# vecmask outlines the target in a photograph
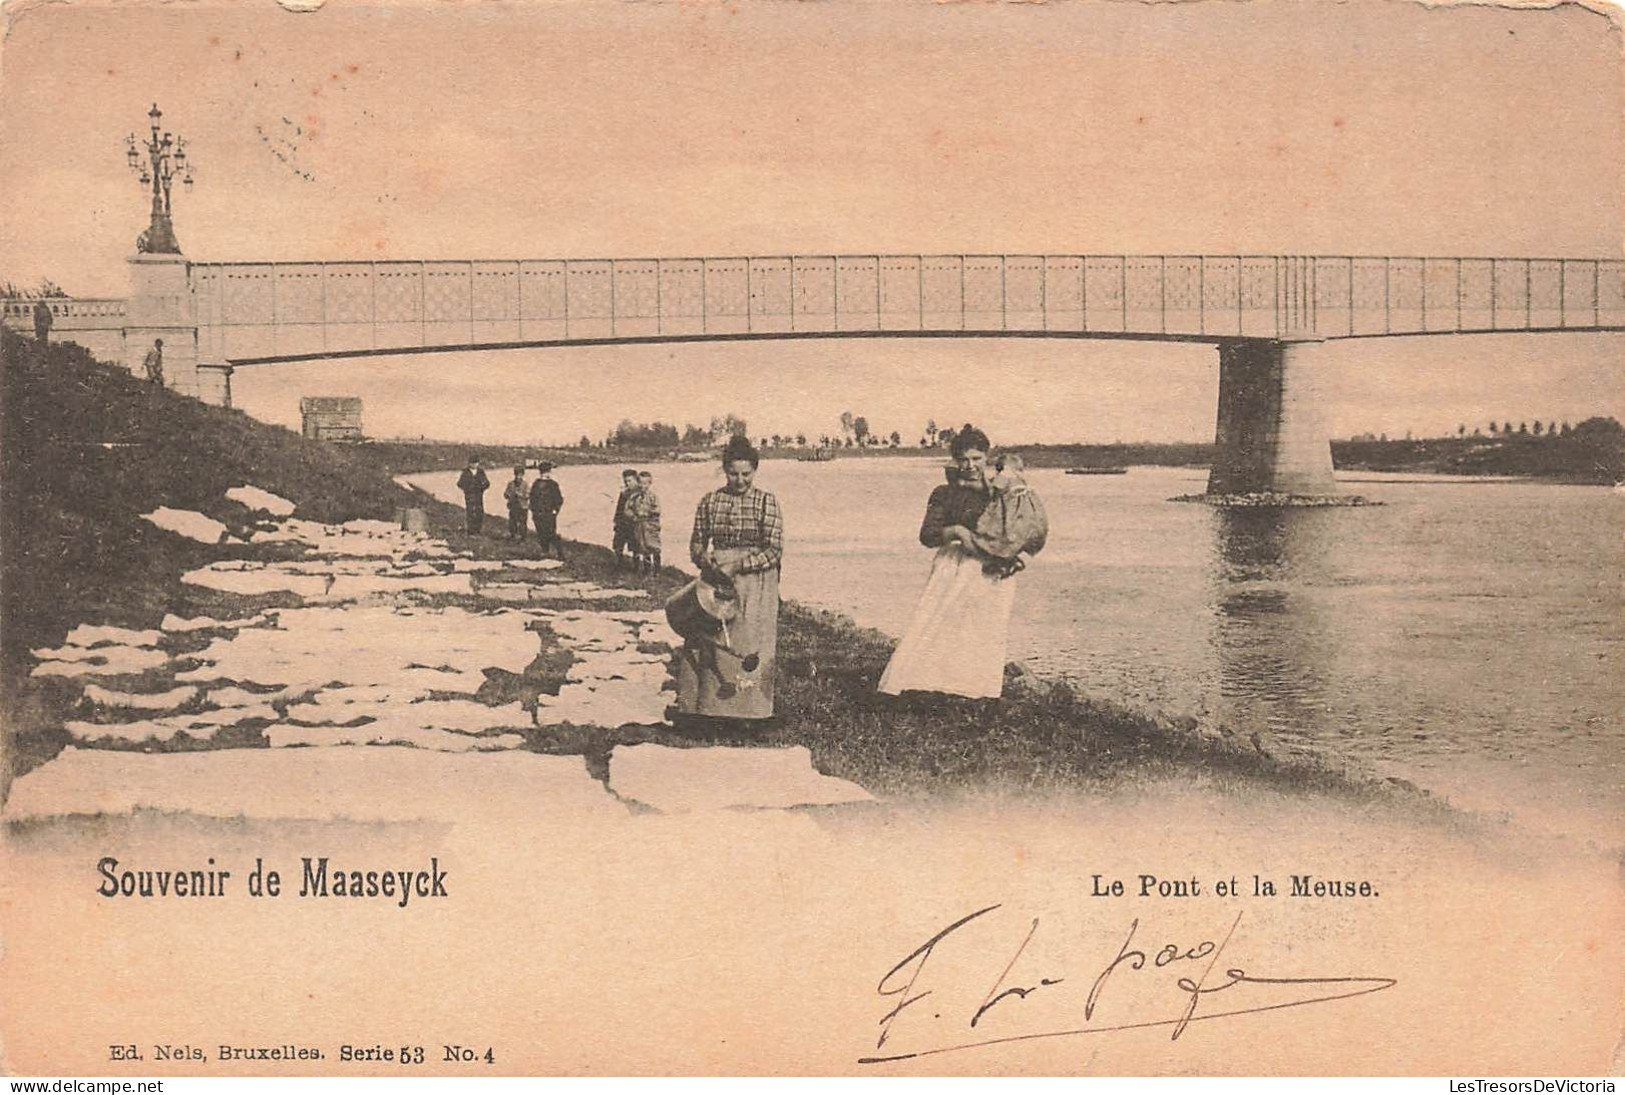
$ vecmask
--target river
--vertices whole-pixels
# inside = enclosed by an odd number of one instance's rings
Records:
[[[1174,715],[1188,714],[1259,739],[1273,753],[1319,755],[1368,773],[1408,779],[1468,808],[1511,814],[1534,826],[1614,842],[1625,836],[1625,725],[1621,717],[1621,657],[1625,654],[1624,497],[1609,488],[1362,474],[1345,476],[1347,488],[1384,504],[1365,508],[1225,511],[1167,500],[1204,489],[1205,470],[1134,468],[1122,476],[1068,476],[1058,469],[1035,469],[1028,478],[1045,500],[1052,526],[1049,545],[1020,579],[1008,653],[1042,673],[1067,678],[1088,694]],[[925,497],[942,476],[939,460],[890,458],[763,463],[757,484],[778,494],[786,519],[785,596],[839,610],[895,637],[905,626],[932,559],[915,539]],[[571,465],[555,472],[567,500],[560,522],[565,537],[607,544],[619,468]],[[685,565],[694,503],[721,480],[715,464],[651,465],[663,506],[666,562]],[[450,472],[413,477],[442,500],[461,502]],[[486,505],[500,509],[501,468]]]

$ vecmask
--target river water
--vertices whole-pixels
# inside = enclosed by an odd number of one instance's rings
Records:
[[[1167,500],[1205,488],[1205,470],[1136,467],[1122,476],[1068,476],[1058,469],[1029,473],[1051,516],[1050,544],[1019,581],[1009,655],[1048,675],[1065,677],[1088,694],[1174,715],[1188,714],[1260,739],[1271,752],[1319,754],[1362,771],[1408,779],[1468,808],[1515,815],[1521,822],[1614,843],[1625,836],[1625,722],[1621,716],[1621,660],[1625,653],[1625,497],[1607,488],[1414,476],[1348,476],[1347,489],[1385,504],[1366,508],[1228,511]],[[900,635],[926,578],[932,554],[915,539],[924,499],[943,474],[939,460],[900,458],[764,463],[757,483],[778,495],[786,518],[785,596],[843,611],[864,625]],[[555,472],[567,500],[560,524],[566,538],[608,543],[619,468],[572,465]],[[721,480],[715,463],[652,465],[663,507],[666,561],[685,565],[694,504]],[[460,502],[451,473],[413,477],[440,498]],[[486,505],[501,508],[495,486]]]

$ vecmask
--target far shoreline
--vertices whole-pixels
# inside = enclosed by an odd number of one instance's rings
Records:
[[[1446,438],[1411,440],[1331,440],[1334,471],[1392,475],[1428,475],[1463,482],[1515,482],[1613,486],[1625,480],[1625,432],[1569,437]],[[474,455],[489,467],[514,466],[544,460],[557,465],[606,465],[715,460],[716,447],[561,447],[506,445],[436,440],[376,439],[352,446],[392,475],[458,470]],[[1000,448],[1020,453],[1029,468],[1086,470],[1137,467],[1160,467],[1206,470],[1212,465],[1216,447],[1210,442],[1090,444],[1011,444]],[[842,445],[824,451],[834,455],[817,460],[818,446],[761,445],[762,459],[824,463],[860,459],[949,459],[944,447]]]

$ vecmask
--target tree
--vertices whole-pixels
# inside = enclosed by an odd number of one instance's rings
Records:
[[[1533,424],[1533,434],[1538,437],[1543,435],[1543,423],[1539,420],[1535,420]]]
[[[1498,436],[1498,423],[1493,420],[1489,424],[1489,434],[1492,436]]]
[[[937,435],[937,444],[945,448],[951,447],[957,435],[955,430],[950,427],[941,429]]]
[[[1619,438],[1621,434],[1625,434],[1625,428],[1613,417],[1593,416],[1572,427],[1571,435],[1580,438],[1605,440]]]
[[[583,450],[591,448],[593,443],[591,439],[588,435],[583,434],[578,441],[578,448]]]
[[[721,417],[713,417],[710,424],[713,440],[735,436],[744,436],[748,438],[748,430],[746,421],[739,415],[731,412]]]
[[[634,423],[624,418],[617,426],[610,439],[610,444],[616,447],[645,448],[676,448],[680,439],[677,427],[661,422],[645,423]]]
[[[684,447],[697,448],[709,447],[713,442],[714,436],[711,431],[693,424],[687,424],[681,436],[681,443]]]
[[[1571,424],[1566,420],[1561,423],[1560,434],[1561,437],[1566,437],[1570,436],[1572,429]]]
[[[798,433],[795,438],[796,447],[805,448],[807,444],[807,436],[803,433]]]
[[[867,444],[871,432],[866,417],[860,416],[853,419],[851,426],[853,436],[860,446]]]
[[[925,431],[925,439],[921,441],[922,447],[929,445],[933,446],[937,443],[938,429],[937,424],[934,419],[928,419]]]
[[[1458,438],[1465,437],[1467,428],[1463,422],[1462,424],[1458,424],[1457,433]]]
[[[52,298],[65,298],[70,295],[49,278],[42,278],[38,285],[32,289],[21,288],[8,280],[0,281],[0,298],[27,299]]]
[[[1529,431],[1527,422],[1520,422],[1517,433],[1520,435],[1527,435]]]
[[[895,448],[900,447],[902,438],[899,431],[893,430],[889,438],[891,447]]]
[[[840,418],[840,425],[843,436],[848,436],[852,435],[855,427],[855,420],[851,411],[842,411]]]

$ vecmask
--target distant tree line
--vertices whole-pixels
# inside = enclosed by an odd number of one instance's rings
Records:
[[[1577,435],[1584,437],[1608,437],[1619,433],[1623,427],[1613,417],[1593,416],[1574,426],[1567,421],[1521,420],[1515,424],[1510,420],[1491,420],[1486,427],[1469,426],[1465,423],[1459,423],[1453,436],[1457,439],[1492,437],[1497,438],[1532,437],[1565,438]],[[1354,442],[1386,442],[1390,440],[1388,434],[1367,432],[1348,438]],[[1407,441],[1416,440],[1409,430],[1403,438]]]
[[[623,419],[600,444],[605,448],[665,449],[670,450],[682,449],[695,450],[708,448],[734,436],[748,436],[748,424],[742,416],[731,412],[711,419],[708,427],[687,423],[681,430],[675,425],[659,421],[644,423]],[[594,442],[586,434],[579,439],[578,448],[591,449]]]
[[[8,279],[0,280],[0,298],[21,299],[65,298],[70,295],[49,278],[44,278],[33,288],[22,287]]]
[[[1576,424],[1533,420],[1492,422],[1488,438],[1480,428],[1469,431],[1463,423],[1451,437],[1391,441],[1384,435],[1365,435],[1331,444],[1336,467],[1383,471],[1428,471],[1458,474],[1529,476],[1573,482],[1608,484],[1625,480],[1625,426],[1611,416],[1592,416]]]

